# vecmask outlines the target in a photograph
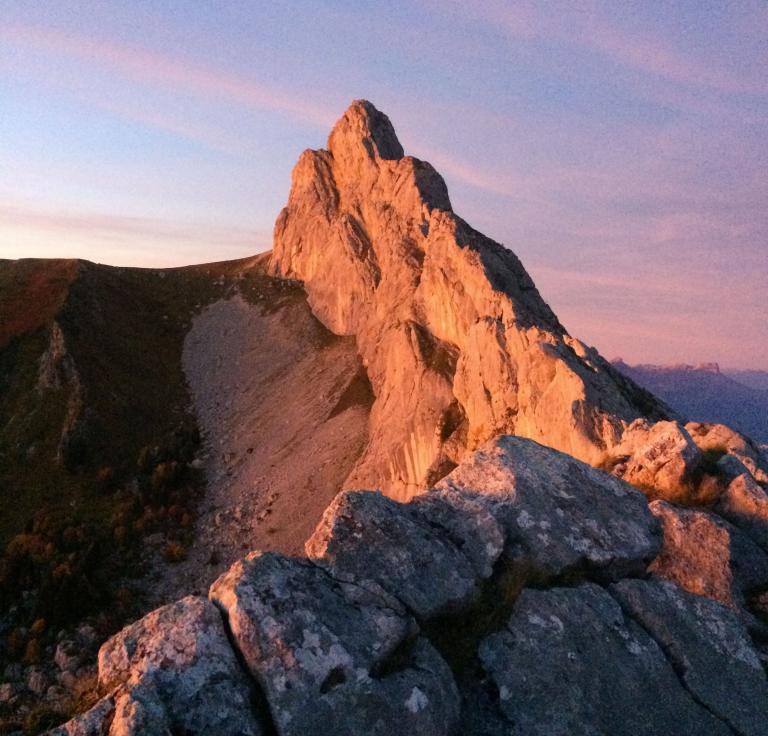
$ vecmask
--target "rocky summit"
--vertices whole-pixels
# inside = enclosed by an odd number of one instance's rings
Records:
[[[430,164],[405,155],[388,118],[366,101],[355,101],[330,133],[327,150],[305,151],[294,169],[289,200],[276,222],[270,271],[275,275],[302,281],[313,313],[335,334],[354,336],[374,391],[368,443],[345,484],[353,486],[375,486],[398,498],[408,498],[441,477],[486,440],[503,433],[528,437],[594,464],[617,446],[625,426],[638,417],[667,418],[670,413],[662,404],[627,380],[595,352],[567,333],[538,292],[529,275],[512,252],[474,230],[453,212],[445,182]]]
[[[29,709],[30,692],[72,717],[48,732],[57,736],[150,734],[512,736],[768,735],[768,459],[760,445],[724,424],[687,421],[565,330],[513,252],[472,229],[453,211],[445,182],[430,164],[405,154],[389,119],[369,102],[355,101],[334,127],[325,150],[304,151],[294,169],[287,205],[276,220],[273,251],[244,261],[153,272],[66,262],[0,264],[0,306],[14,318],[0,322],[0,457],[6,459],[0,478],[21,488],[23,514],[4,520],[3,534],[10,540],[0,571],[7,658],[0,708]],[[92,624],[91,649],[101,641],[97,661],[76,643],[83,626]],[[41,289],[48,297],[32,318],[23,308]],[[108,367],[122,365],[114,386]]]

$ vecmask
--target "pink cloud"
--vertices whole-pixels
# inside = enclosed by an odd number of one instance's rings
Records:
[[[474,18],[495,26],[514,39],[552,41],[598,54],[614,63],[677,83],[729,93],[768,94],[768,86],[764,75],[749,77],[733,73],[709,59],[705,61],[687,55],[661,40],[638,31],[627,32],[606,20],[593,4],[547,6],[526,2],[512,4],[500,2],[469,5],[461,10]],[[768,20],[768,13],[762,12],[755,20],[761,17],[763,26]]]
[[[88,61],[109,69],[129,78],[209,99],[226,100],[240,105],[278,112],[305,123],[309,123],[325,129],[333,123],[339,111],[331,111],[298,95],[292,95],[263,83],[257,83],[228,73],[199,66],[143,48],[25,25],[0,26],[0,37],[7,42],[43,51]]]
[[[231,155],[243,155],[245,148],[241,139],[236,140],[223,134],[221,130],[214,130],[192,122],[189,118],[150,109],[146,107],[138,108],[137,107],[105,100],[81,91],[79,95],[81,99],[86,99],[88,103],[124,119],[135,122],[143,126],[171,133],[179,137],[199,143],[211,149]]]
[[[92,252],[91,258],[106,258],[108,262],[117,263],[110,255],[125,250],[145,248],[160,249],[164,255],[159,259],[168,264],[179,265],[179,260],[185,262],[190,253],[205,253],[210,261],[210,253],[222,256],[248,255],[268,249],[270,245],[271,234],[252,229],[195,222],[175,221],[143,217],[134,217],[92,212],[80,212],[32,207],[16,204],[0,204],[0,232],[4,246],[0,246],[0,257],[13,258],[26,256],[22,249],[24,241],[44,244],[47,250],[57,247],[62,238],[76,242],[80,251]],[[71,244],[65,242],[63,251],[71,250]],[[131,262],[135,264],[139,258],[135,252]]]

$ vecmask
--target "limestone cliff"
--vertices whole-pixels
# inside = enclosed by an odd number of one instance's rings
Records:
[[[315,315],[336,335],[354,335],[376,397],[371,413],[368,445],[346,483],[348,487],[377,486],[396,498],[408,498],[446,474],[480,443],[503,432],[527,437],[596,465],[618,442],[627,424],[640,417],[668,418],[669,409],[614,370],[596,351],[571,337],[542,298],[516,255],[478,232],[453,212],[444,180],[429,163],[405,155],[388,118],[367,101],[355,101],[331,131],[326,150],[305,150],[295,167],[288,202],[276,221],[271,269],[275,276],[302,280]]]

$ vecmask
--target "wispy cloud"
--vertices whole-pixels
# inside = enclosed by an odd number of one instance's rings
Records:
[[[146,83],[210,100],[222,100],[244,106],[280,113],[298,121],[326,129],[334,120],[337,113],[307,99],[306,95],[290,94],[263,82],[257,82],[220,70],[210,69],[190,61],[168,56],[143,47],[32,26],[19,24],[0,26],[0,38],[8,43],[90,62],[126,77]]]
[[[184,263],[250,255],[268,249],[272,235],[263,231],[204,223],[175,221],[89,212],[79,212],[31,207],[15,204],[0,204],[0,258],[15,258],[44,255],[48,257],[71,255],[72,244],[76,243],[80,253],[93,260],[101,260],[104,253],[109,253],[108,262],[114,265],[136,265],[140,262],[158,265],[178,265]]]
[[[247,151],[242,138],[227,136],[225,131],[208,127],[180,114],[152,109],[148,105],[139,106],[107,100],[91,94],[84,90],[79,90],[77,94],[78,98],[120,119],[134,122],[144,127],[169,133],[177,137],[200,144],[212,150],[232,156],[242,157]]]
[[[513,3],[490,2],[466,6],[465,12],[477,19],[491,24],[514,39],[555,42],[569,48],[576,48],[597,54],[613,63],[677,83],[729,93],[768,94],[768,83],[764,75],[748,76],[736,74],[711,59],[703,60],[681,52],[670,44],[634,29],[630,32],[610,22],[595,3],[558,5],[556,11],[552,6],[525,2]],[[768,10],[758,11],[764,25],[768,20]]]

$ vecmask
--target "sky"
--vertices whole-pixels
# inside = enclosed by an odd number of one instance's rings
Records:
[[[273,222],[288,196],[291,169],[302,149],[323,147],[331,126],[354,98],[367,98],[390,117],[407,152],[432,163],[445,177],[456,212],[478,229],[516,252],[569,332],[597,348],[608,358],[660,363],[718,361],[723,367],[768,369],[768,4],[763,0],[649,2],[478,2],[431,0],[409,2],[236,0],[184,1],[0,0],[0,257],[78,257],[109,264],[160,267],[241,257],[270,248]]]

